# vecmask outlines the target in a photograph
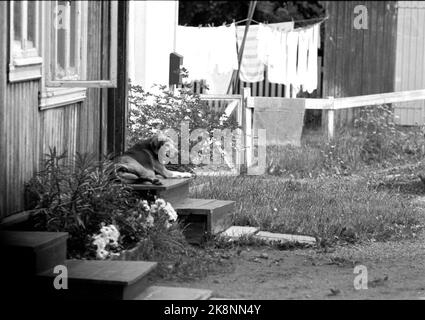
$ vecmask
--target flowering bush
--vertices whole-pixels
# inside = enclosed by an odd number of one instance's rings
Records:
[[[26,186],[30,209],[35,212],[29,222],[34,229],[46,231],[60,231],[69,233],[68,246],[68,257],[73,258],[104,259],[112,256],[123,250],[131,248],[142,241],[146,242],[151,253],[157,249],[159,238],[172,239],[184,246],[185,241],[176,222],[177,214],[170,204],[161,199],[157,199],[150,203],[145,200],[140,200],[139,195],[133,193],[130,187],[113,180],[113,164],[111,160],[95,161],[93,156],[77,154],[73,161],[67,163],[65,154],[58,155],[53,148],[45,161],[43,170],[37,173]]]

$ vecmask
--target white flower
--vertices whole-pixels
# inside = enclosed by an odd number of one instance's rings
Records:
[[[149,213],[148,217],[146,219],[146,223],[148,227],[153,227],[154,223],[154,217]]]
[[[164,209],[167,213],[169,216],[169,221],[176,221],[178,217],[177,213],[176,212],[173,207],[172,207],[170,203],[166,203],[168,204],[164,207]]]
[[[148,202],[146,200],[142,200],[144,201],[141,201],[141,205],[145,211],[150,211],[150,208]]]
[[[155,203],[160,209],[165,208],[166,204],[166,202],[162,199],[157,199],[155,202]]]
[[[97,255],[96,255],[98,259],[102,259],[102,260],[108,257],[109,253],[108,251],[101,249],[103,250],[97,250]]]

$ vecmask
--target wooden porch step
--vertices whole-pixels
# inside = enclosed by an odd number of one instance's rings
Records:
[[[68,234],[63,232],[10,231],[0,231],[0,253],[2,257],[2,261],[7,262],[0,265],[3,271],[7,270],[9,277],[13,274],[24,275],[34,275],[42,271],[44,271],[64,262],[66,258],[66,252],[67,248],[66,243]]]
[[[207,300],[211,297],[213,292],[210,290],[198,289],[192,288],[176,287],[154,286],[150,286],[133,300]]]
[[[207,234],[216,234],[227,229],[231,225],[235,202],[233,201],[209,199],[200,199],[186,198],[173,205],[179,216],[179,220],[186,226],[184,230],[187,240],[191,243],[197,243],[202,242],[202,238]]]
[[[59,290],[55,289],[53,283],[54,279],[58,274],[53,273],[53,269],[48,271],[43,272],[38,275],[39,284],[44,288],[48,297],[63,299],[97,299],[118,300],[133,299],[147,288],[147,277],[157,266],[157,262],[133,261],[119,261],[79,260],[66,260],[65,265],[68,271],[68,290]]]
[[[141,184],[132,184],[130,185],[134,190],[139,192],[145,196],[148,194],[154,195],[163,199],[173,204],[188,196],[189,192],[189,188],[190,182],[193,178],[186,178],[182,179],[159,179],[163,185]]]

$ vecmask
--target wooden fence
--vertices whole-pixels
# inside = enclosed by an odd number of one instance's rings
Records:
[[[328,139],[334,138],[335,134],[335,112],[339,110],[348,110],[361,107],[395,103],[410,102],[410,101],[425,100],[425,89],[420,90],[416,90],[367,95],[339,98],[330,97],[326,99],[322,99],[304,98],[306,99],[296,98],[304,102],[305,109],[310,110],[323,110],[326,114],[327,123],[326,128]],[[257,136],[253,127],[253,117],[256,106],[253,98],[250,93],[250,88],[245,88],[243,96],[245,109],[243,123],[245,156],[247,167],[252,166],[252,161],[254,144],[254,140]],[[283,99],[294,100],[287,98],[280,98]]]

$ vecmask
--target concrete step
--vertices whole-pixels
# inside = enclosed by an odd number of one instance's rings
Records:
[[[198,289],[192,288],[176,287],[154,286],[150,286],[133,300],[207,300],[211,297],[213,292],[210,290]]]
[[[95,260],[67,260],[64,265],[67,267],[68,285],[68,290],[58,290],[54,288],[54,280],[58,275],[51,270],[43,272],[38,275],[38,283],[44,290],[48,298],[69,299],[78,299],[91,300],[95,299],[118,300],[122,300],[133,299],[147,288],[147,277],[157,266],[157,262],[133,261],[115,261],[107,260],[103,261]]]
[[[159,179],[163,185],[141,184],[134,184],[130,185],[134,190],[139,192],[143,197],[156,196],[162,198],[173,205],[175,203],[187,197],[189,193],[189,189],[190,181],[194,178],[186,178],[182,179]]]
[[[32,276],[38,273],[49,269],[59,264],[65,263],[67,246],[66,243],[68,234],[63,232],[10,231],[0,231],[0,250],[3,261],[8,263],[1,263],[1,268],[5,271],[7,270],[9,276],[18,275],[28,275]]]
[[[231,201],[210,199],[200,199],[186,198],[174,204],[174,208],[177,212],[179,216],[179,219],[186,227],[184,231],[187,239],[190,243],[197,243],[202,242],[202,238],[207,234],[216,234],[227,229],[231,225],[235,202]]]

